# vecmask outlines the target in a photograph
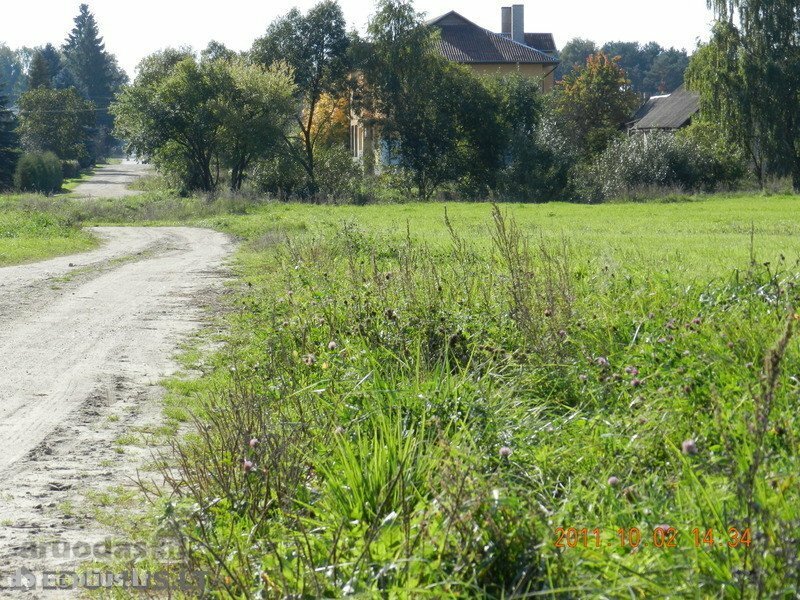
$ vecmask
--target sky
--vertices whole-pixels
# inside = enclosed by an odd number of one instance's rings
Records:
[[[254,39],[263,34],[268,24],[294,6],[306,11],[317,0],[86,0],[97,19],[108,50],[116,55],[122,67],[133,77],[136,65],[145,56],[164,47],[188,45],[200,50],[212,39],[222,42],[234,50],[248,50]],[[699,39],[706,40],[709,34],[711,17],[704,0],[673,0],[669,2],[654,2],[650,0],[531,0],[525,3],[525,31],[530,32],[552,32],[560,48],[571,38],[580,37],[591,39],[601,44],[607,41],[655,41],[666,47],[684,48],[691,53]],[[0,14],[0,42],[12,47],[44,45],[49,42],[60,45],[71,28],[73,17],[77,14],[80,0],[25,0],[5,3]],[[416,0],[415,7],[432,19],[453,9],[481,26],[496,31],[500,31],[500,9],[504,2],[467,2],[452,0]],[[340,0],[350,27],[362,30],[374,9],[374,0]]]

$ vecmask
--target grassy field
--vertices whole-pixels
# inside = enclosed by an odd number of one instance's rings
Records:
[[[800,236],[800,203],[792,197],[736,197],[667,204],[563,205],[418,204],[360,207],[334,207],[175,199],[155,194],[123,202],[39,205],[69,222],[177,222],[216,227],[242,239],[217,351],[194,348],[183,359],[195,377],[170,381],[165,413],[172,427],[188,427],[162,463],[168,490],[151,498],[154,512],[130,536],[177,541],[185,563],[213,574],[218,597],[342,596],[429,597],[519,597],[530,593],[558,597],[792,597],[800,591],[800,501],[798,444],[800,359],[794,333]]]
[[[28,207],[26,197],[0,196],[0,267],[15,264],[88,250],[96,246],[96,242],[92,236],[80,230],[73,222],[52,210],[49,204],[44,210]]]
[[[215,572],[220,596],[382,594],[395,597],[510,597],[534,593],[562,597],[745,597],[795,595],[800,581],[796,550],[800,529],[797,427],[798,355],[793,333],[799,251],[798,205],[792,197],[714,199],[676,204],[503,206],[496,213],[486,204],[331,207],[268,205],[239,214],[208,214],[199,223],[229,231],[242,239],[224,349],[211,357],[195,351],[186,360],[202,378],[172,382],[167,414],[174,423],[194,422],[194,433],[176,445],[167,503],[158,503],[159,535],[178,538],[192,567]]]

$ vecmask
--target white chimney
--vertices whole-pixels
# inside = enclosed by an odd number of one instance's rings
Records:
[[[506,36],[511,37],[512,29],[511,25],[512,21],[512,9],[509,5],[509,7],[501,7],[501,33]]]
[[[524,5],[520,4],[516,4],[511,6],[511,37],[516,42],[524,44],[525,40],[524,11]]]

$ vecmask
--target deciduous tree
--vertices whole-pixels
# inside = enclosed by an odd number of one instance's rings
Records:
[[[753,148],[757,145],[763,153],[765,167],[771,173],[791,176],[795,192],[800,193],[800,9],[796,0],[710,0],[709,5],[716,11],[717,23],[706,59],[713,58],[719,65],[725,76],[719,77],[709,69],[700,69],[692,78],[694,86],[700,90],[704,108],[717,118],[742,131],[744,145]],[[725,97],[720,103],[714,97]]]
[[[671,48],[663,51],[655,57],[649,70],[644,76],[643,89],[649,94],[660,94],[671,93],[684,83],[684,77],[689,61],[689,57],[685,51]]]
[[[95,108],[92,103],[84,99],[73,89],[60,90],[41,88],[25,92],[20,98],[19,130],[23,146],[29,152],[54,152],[61,160],[80,160],[84,165],[91,164],[93,158],[92,137],[95,120]]]
[[[600,51],[611,59],[618,58],[617,63],[625,72],[630,82],[630,86],[632,90],[641,94],[650,95],[657,93],[658,88],[647,88],[645,81],[653,65],[654,60],[663,50],[659,44],[652,42],[642,44],[635,42],[613,41],[603,45]]]
[[[587,39],[579,38],[573,38],[565,44],[559,54],[560,63],[555,72],[555,81],[561,81],[565,75],[571,74],[585,65],[588,57],[594,54],[598,51],[598,47],[595,42]]]
[[[742,149],[757,179],[762,186],[768,171],[771,140],[769,131],[758,117],[757,106],[745,89],[739,34],[729,21],[716,23],[711,41],[699,47],[694,54],[686,73],[687,85],[700,94],[701,112],[695,123],[703,129],[716,131],[720,135],[722,143],[731,144]]]
[[[447,61],[434,50],[432,33],[410,4],[399,0],[382,0],[368,30],[372,44],[372,52],[366,64],[366,103],[373,118],[372,122],[380,131],[386,158],[395,163],[407,174],[421,199],[428,199],[445,182],[460,181],[474,188],[476,183],[491,186],[499,164],[500,137],[496,135],[497,109],[495,100],[483,84],[465,68]]]
[[[249,64],[242,59],[234,59],[228,63],[230,71],[230,87],[221,90],[220,117],[223,124],[222,159],[230,171],[230,187],[234,190],[240,189],[249,168],[254,160],[267,158],[272,154],[278,152],[284,139],[289,133],[296,106],[295,94],[296,90],[295,84],[279,64],[268,67],[258,64]]]
[[[571,75],[567,75],[557,88],[555,111],[563,130],[581,154],[586,157],[602,152],[612,138],[619,134],[622,127],[630,118],[638,103],[637,95],[631,90],[630,82],[616,60],[611,58],[600,52],[590,57],[585,66]]]
[[[317,191],[315,150],[320,140],[318,135],[326,129],[320,126],[320,122],[334,118],[334,111],[322,115],[320,102],[325,95],[340,97],[344,92],[349,69],[348,58],[349,39],[346,32],[346,22],[340,6],[335,0],[324,0],[304,14],[295,8],[269,26],[265,36],[255,41],[251,54],[256,61],[265,66],[281,63],[289,67],[296,83],[298,97],[301,101],[296,117],[300,137],[286,136],[287,150],[302,166],[308,177],[310,195],[315,195]]]
[[[140,64],[138,76],[134,84],[123,91],[111,109],[117,120],[117,134],[128,142],[130,150],[145,158],[152,159],[158,167],[179,177],[186,188],[213,191],[220,182],[220,169],[229,169],[231,187],[239,190],[250,162],[268,154],[281,140],[294,109],[294,83],[284,67],[267,68],[246,63],[240,59],[229,60],[223,59],[197,61],[188,50],[167,50],[147,58]]]

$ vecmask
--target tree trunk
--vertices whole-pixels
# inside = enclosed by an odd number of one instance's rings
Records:
[[[795,194],[800,194],[800,156],[795,156],[793,163],[792,175],[792,179],[793,189]]]

